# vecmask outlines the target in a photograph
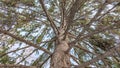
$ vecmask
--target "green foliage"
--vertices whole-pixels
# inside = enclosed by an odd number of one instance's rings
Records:
[[[120,68],[120,63],[117,63],[113,64],[113,67],[116,68]]]
[[[41,42],[44,37],[45,33],[46,35],[45,29],[37,39],[36,42],[39,43]]]
[[[91,36],[89,41],[91,45],[97,46],[98,47],[103,50],[109,50],[113,45],[114,47],[114,39],[113,38],[107,39],[102,37],[98,35],[96,36]]]
[[[109,4],[107,3],[103,4],[103,0],[80,0],[78,1],[83,1],[78,5],[74,4],[76,0],[64,0],[62,1],[66,1],[64,6],[62,7],[61,8],[61,4],[64,2],[60,2],[63,0],[42,0],[44,4],[45,8],[47,12],[44,11],[41,4],[40,4],[39,0],[0,0],[0,30],[5,30],[9,33],[13,34],[11,35],[5,35],[8,33],[1,33],[1,31],[0,32],[0,44],[5,41],[6,47],[7,45],[11,46],[9,49],[12,49],[12,47],[16,47],[16,51],[14,52],[13,50],[12,54],[17,56],[13,58],[12,58],[8,55],[3,56],[2,59],[0,56],[0,63],[6,64],[11,63],[17,63],[12,60],[18,60],[22,57],[23,62],[19,62],[22,64],[23,63],[30,65],[36,65],[40,62],[44,62],[47,59],[48,55],[44,50],[54,53],[54,49],[56,48],[59,35],[55,35],[57,34],[53,31],[59,31],[58,34],[60,34],[59,27],[61,26],[66,27],[63,29],[67,29],[65,33],[62,35],[66,35],[66,38],[70,40],[66,41],[71,44],[72,42],[76,42],[73,44],[72,51],[70,51],[70,55],[72,53],[73,56],[76,57],[77,61],[81,64],[89,60],[91,60],[99,54],[103,54],[119,43],[116,43],[116,39],[119,39],[120,33],[120,26],[119,22],[120,18],[120,7],[118,6],[114,7],[114,9],[111,9],[114,4]],[[99,61],[92,64],[91,65],[91,66],[95,66],[99,68],[106,65],[110,66],[110,65],[116,68],[119,68],[119,64],[113,60],[110,60],[116,57],[118,57],[118,55],[113,56],[115,57],[111,56],[111,59],[103,59]],[[25,43],[31,43],[29,44],[30,47],[34,46],[33,44],[37,45],[37,47],[41,47],[31,55],[27,54],[34,50],[37,48],[24,48],[19,50],[19,48],[24,47],[22,46],[27,46],[29,45]],[[4,48],[0,53],[1,54],[7,53],[9,48]],[[30,60],[27,58],[34,60],[33,64],[32,61],[28,63],[26,60]],[[64,9],[65,13],[63,17],[62,12],[62,8],[66,8]],[[84,48],[84,49],[76,47],[74,45],[78,45]],[[31,57],[32,55],[38,56],[38,58]],[[43,50],[43,51],[42,55],[38,50]],[[67,22],[67,26],[66,26],[62,24],[66,22]],[[109,29],[103,30],[102,29],[108,28],[106,27],[110,27]],[[63,23],[62,19],[64,18],[65,20]],[[25,58],[23,58],[27,56],[29,57]],[[53,28],[57,28],[56,30]],[[21,50],[23,51],[21,54]],[[42,49],[40,49],[40,48],[44,48]],[[46,65],[42,66],[45,67],[45,66]],[[79,3],[81,2],[76,2]],[[22,47],[17,47],[20,46]]]
[[[34,6],[34,1],[36,0],[20,0],[20,2],[28,6]]]
[[[23,4],[29,6],[34,6],[34,1],[36,0],[3,0],[0,2],[2,2],[9,7],[15,7],[19,5],[19,4]]]
[[[15,63],[13,59],[12,61],[11,58],[9,55],[4,55],[6,56],[2,56],[0,59],[0,64],[14,64]],[[0,47],[0,55],[1,55],[7,52],[8,48],[6,47]]]

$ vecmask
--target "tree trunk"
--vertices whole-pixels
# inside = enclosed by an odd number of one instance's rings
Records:
[[[56,47],[54,52],[51,58],[51,63],[50,68],[70,68],[70,64],[71,66],[70,61],[70,57],[68,52],[66,51],[70,48],[69,47],[66,41],[61,41]]]

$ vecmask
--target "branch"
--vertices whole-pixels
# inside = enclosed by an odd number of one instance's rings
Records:
[[[84,48],[79,45],[75,45],[74,47],[78,48],[84,51],[85,52],[95,55],[95,54]]]
[[[78,64],[79,64],[78,60],[79,59],[74,56],[70,54],[70,57]]]
[[[93,21],[94,22],[94,21],[99,21],[100,19],[103,18],[105,15],[108,14],[110,11],[113,10],[117,5],[113,6],[111,9],[108,10],[106,13],[102,14],[102,16],[99,15],[101,14],[102,11],[105,8],[106,2],[100,5],[101,7],[98,9],[97,13],[95,15],[90,21],[87,25],[84,26],[85,29],[76,38],[80,38],[80,36],[82,36],[82,35],[85,32],[85,30],[88,30]],[[99,16],[100,16],[100,17]],[[99,18],[98,17],[99,17]],[[98,18],[98,19],[97,18]]]
[[[0,29],[0,32],[4,34],[8,35],[15,39],[25,43],[28,44],[28,45],[38,49],[43,51],[48,54],[53,54],[51,52],[35,44],[29,41],[17,36],[12,34],[5,30]]]
[[[21,60],[15,64],[20,64],[21,63],[33,54],[36,50],[36,48],[34,51],[29,54]]]
[[[67,18],[67,27],[65,32],[67,33],[70,27],[73,22],[74,17],[76,12],[78,12],[78,11],[84,4],[87,0],[75,0],[75,1],[73,5],[70,9],[68,13],[70,14],[68,14],[66,20]]]
[[[14,52],[27,48],[31,47],[29,46],[25,46],[27,47],[24,47],[14,50],[11,51],[0,55],[0,57],[2,57],[10,53]]]
[[[112,11],[116,6],[117,8],[117,4],[114,6],[106,12],[100,16],[97,20],[98,21],[103,18],[106,14],[110,13],[110,11]]]
[[[89,65],[94,63],[105,58],[114,54],[114,52],[118,51],[120,48],[120,46],[115,46],[117,47],[114,47],[109,50],[103,54],[101,55],[99,55],[91,60],[84,63],[80,65],[74,67],[77,68],[84,68]]]
[[[83,31],[82,29],[82,33],[81,31],[78,36],[77,35],[76,39],[80,38],[80,35],[81,37],[83,33],[87,30],[88,30],[91,25],[94,21],[97,21],[95,20],[99,17],[97,16],[100,16],[101,13],[105,7],[106,3],[104,3],[98,6],[101,6],[98,10],[96,14],[94,16],[90,21],[89,23],[85,25]]]
[[[46,59],[45,60],[42,64],[41,63],[39,67],[42,68],[42,67],[49,59],[52,55],[51,55]]]
[[[54,22],[47,11],[44,5],[43,0],[39,0],[40,3],[44,12],[45,12],[47,18],[50,23],[50,24],[54,31],[57,36],[58,34],[58,29],[55,24]]]
[[[80,38],[76,39],[73,41],[67,44],[71,45],[70,46],[70,48],[66,51],[69,52],[74,45],[79,41],[82,41],[84,39],[94,35],[102,32],[107,30],[116,29],[120,28],[119,25],[120,27],[120,22],[118,21],[114,21],[114,25],[108,26],[101,29],[99,29],[95,30],[95,31],[83,36]],[[117,28],[114,28],[114,26],[117,26]]]
[[[84,0],[75,0],[74,4],[73,5],[70,9],[68,13],[69,13],[67,17],[70,19],[68,20],[73,20],[74,17],[76,12],[80,9],[87,0],[82,1]],[[71,22],[73,21],[68,21]]]
[[[94,35],[105,31],[108,30],[117,29],[113,27],[115,26],[119,26],[117,27],[118,29],[120,24],[119,21],[117,21],[113,23],[115,24],[113,25],[104,27],[104,28],[99,29],[99,28],[95,30],[95,31],[83,36],[80,38],[78,38],[71,42],[71,44],[75,44],[77,42],[89,37]]]

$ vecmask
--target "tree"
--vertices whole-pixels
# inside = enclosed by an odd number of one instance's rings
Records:
[[[32,65],[38,65],[41,67],[47,67],[44,65],[49,64],[51,68],[68,68],[72,67],[76,68],[95,67],[118,67],[120,60],[119,54],[120,49],[119,42],[117,39],[119,39],[120,31],[120,15],[119,17],[120,11],[119,2],[117,1],[118,0],[109,2],[106,0],[1,0],[0,3],[1,4],[0,9],[0,34],[1,38],[2,36],[9,37],[4,40],[6,41],[5,46],[16,47],[14,50],[9,49],[7,53],[1,53],[0,57],[4,57],[6,55],[11,53],[15,55],[14,59],[17,64],[21,64],[22,63]],[[39,56],[36,58],[32,58],[30,57],[34,55],[35,55]],[[4,39],[1,39],[0,41],[2,44],[3,40]],[[28,60],[29,58],[33,60]]]

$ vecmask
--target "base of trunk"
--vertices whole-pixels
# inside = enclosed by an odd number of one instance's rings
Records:
[[[70,68],[71,64],[70,63],[70,55],[67,53],[65,52],[67,51],[69,47],[67,43],[65,42],[63,42],[57,46],[51,58],[51,63],[50,68]]]

